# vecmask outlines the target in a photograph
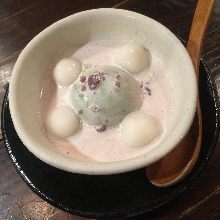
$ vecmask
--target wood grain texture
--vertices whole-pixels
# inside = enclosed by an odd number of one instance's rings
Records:
[[[154,0],[107,0],[109,1],[95,0],[90,1],[84,0],[25,0],[0,0],[0,103],[2,99],[4,91],[4,87],[8,80],[15,62],[20,52],[24,47],[33,37],[47,26],[60,19],[76,12],[92,8],[107,7],[115,7],[122,8],[138,12],[144,14],[157,20],[166,26],[177,35],[186,40],[188,36],[197,0],[166,0],[162,1]],[[186,219],[220,219],[220,177],[219,173],[220,167],[220,142],[219,142],[212,158],[207,167],[202,174],[194,183],[180,198],[164,207],[152,213],[134,218],[132,219],[151,219],[155,220]],[[81,220],[85,218],[70,215],[59,210],[46,203],[37,196],[29,189],[16,172],[10,160],[2,143],[0,145],[0,220],[4,220],[8,219],[17,220],[29,219],[34,220],[56,220],[60,219],[67,220]],[[206,35],[204,48],[202,55],[216,81],[218,87],[220,92],[220,0],[217,0],[213,15]]]
[[[214,7],[215,3],[215,0],[208,0],[210,1],[203,0],[199,0],[197,5],[192,23],[191,29],[187,43],[187,50],[191,58],[197,77],[198,80],[199,78],[199,69],[201,53],[202,50],[205,37],[206,29],[207,29],[210,18],[212,15],[212,11]]]

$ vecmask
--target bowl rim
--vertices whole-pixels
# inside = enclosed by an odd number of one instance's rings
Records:
[[[172,150],[180,142],[187,132],[193,120],[195,112],[197,99],[197,82],[193,65],[191,60],[185,48],[179,39],[167,28],[158,22],[144,15],[134,12],[122,9],[104,8],[97,9],[93,9],[80,12],[73,14],[54,23],[41,32],[30,41],[20,54],[12,72],[11,80],[9,86],[9,106],[12,119],[14,126],[19,137],[27,148],[31,152],[41,160],[57,168],[67,171],[77,173],[98,175],[109,174],[113,174],[131,171],[148,165],[160,159]],[[19,111],[17,104],[17,95],[16,91],[18,85],[17,80],[20,68],[27,55],[34,45],[35,45],[46,35],[66,22],[71,22],[72,19],[83,17],[87,15],[97,14],[98,13],[104,13],[115,14],[125,16],[131,16],[137,19],[147,20],[156,25],[170,36],[175,44],[176,43],[184,56],[187,63],[192,73],[191,82],[192,80],[192,97],[188,100],[188,106],[192,106],[187,113],[188,120],[178,126],[180,135],[174,135],[163,144],[163,147],[154,148],[150,151],[136,157],[121,161],[109,162],[80,161],[75,160],[67,157],[64,158],[60,164],[60,153],[52,151],[46,148],[44,152],[40,151],[37,146],[32,141],[30,136],[24,130],[22,124],[22,119],[17,114]]]

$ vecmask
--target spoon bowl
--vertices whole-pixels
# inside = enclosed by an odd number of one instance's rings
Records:
[[[195,117],[189,131],[182,141],[178,145],[173,151],[163,158],[157,162],[147,167],[147,174],[149,179],[154,185],[159,186],[168,186],[174,184],[178,182],[189,173],[194,166],[198,158],[200,150],[201,144],[202,135],[201,128],[201,112],[198,115],[198,110],[200,111],[197,107],[197,111]],[[192,144],[197,147],[193,148]]]

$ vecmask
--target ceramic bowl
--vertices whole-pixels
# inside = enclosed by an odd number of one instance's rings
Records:
[[[14,67],[9,88],[9,104],[11,115],[17,134],[27,148],[36,156],[43,161],[53,166],[66,171],[77,173],[98,175],[120,173],[137,169],[148,165],[160,159],[172,150],[181,140],[187,132],[192,122],[195,113],[197,94],[197,84],[194,69],[190,58],[185,48],[175,35],[162,25],[156,21],[146,16],[129,11],[118,9],[95,9],[74,14],[55,23],[44,30],[31,40],[21,53]],[[40,99],[39,98],[43,75],[47,72],[49,67],[57,62],[58,58],[71,49],[79,46],[91,40],[104,40],[131,40],[147,48],[151,51],[161,60],[169,74],[170,80],[173,86],[174,95],[173,100],[172,116],[167,124],[166,129],[159,143],[154,146],[151,150],[139,156],[126,160],[114,162],[90,162],[75,160],[56,150],[44,134],[39,118]]]

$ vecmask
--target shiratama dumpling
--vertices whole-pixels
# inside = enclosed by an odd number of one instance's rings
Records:
[[[129,72],[133,74],[136,74],[141,72],[145,69],[149,67],[151,62],[151,55],[149,51],[141,46],[131,43],[130,44],[126,44],[117,49],[115,58],[115,62],[120,66],[125,69]]]
[[[159,128],[156,118],[148,114],[144,113],[140,111],[136,111],[128,115],[123,121],[121,125],[121,130],[122,140],[130,147],[134,147],[134,148],[138,147],[142,147],[148,144],[158,135],[159,135]]]
[[[82,69],[82,67],[81,63],[77,60],[69,58],[63,58],[65,59],[61,59],[56,65],[54,69],[54,74],[53,76],[55,81],[58,86],[68,86],[72,84],[78,77]]]

